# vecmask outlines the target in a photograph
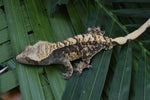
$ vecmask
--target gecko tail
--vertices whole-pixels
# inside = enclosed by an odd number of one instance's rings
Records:
[[[140,36],[149,26],[150,28],[150,17],[143,25],[136,30],[129,34],[123,37],[119,37],[112,39],[112,42],[116,43],[120,45],[122,45],[126,43],[131,40],[133,40]]]

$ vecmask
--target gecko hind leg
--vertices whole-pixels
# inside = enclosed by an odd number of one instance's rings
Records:
[[[90,46],[83,48],[82,53],[82,61],[79,61],[81,62],[77,64],[77,68],[76,68],[73,70],[79,72],[76,74],[81,75],[83,70],[83,69],[88,68],[86,69],[92,68],[92,65],[90,65],[90,61],[93,56],[94,55],[98,52],[95,51],[96,49],[95,50],[96,46],[94,45],[90,45]]]
[[[83,70],[83,69],[88,68],[86,69],[92,68],[92,65],[90,65],[90,61],[93,56],[101,50],[102,50],[103,47],[99,44],[95,45],[91,45],[87,47],[85,47],[82,51],[82,61],[81,62],[77,64],[77,68],[76,68],[73,70],[78,72],[78,75],[81,75]]]
[[[101,31],[100,27],[99,26],[97,27],[89,27],[88,29],[88,33],[92,34],[103,35],[105,34],[105,31]]]
[[[92,65],[90,65],[82,61],[81,61],[77,64],[75,65],[78,67],[73,70],[76,71],[77,71],[77,75],[80,76],[82,73],[83,69],[87,68],[90,69],[88,68],[93,68]]]

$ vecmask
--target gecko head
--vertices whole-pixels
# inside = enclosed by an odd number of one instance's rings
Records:
[[[36,61],[33,59],[38,59],[38,56],[35,50],[36,48],[33,46],[27,46],[25,50],[21,53],[18,55],[17,54],[16,60],[20,63],[32,65],[35,65]]]
[[[52,47],[56,45],[54,43],[50,43],[46,41],[40,41],[38,42],[32,46],[31,45],[27,46],[25,50],[20,54],[16,57],[16,60],[21,63],[26,64],[34,65],[38,65],[40,64],[40,60],[41,61],[48,57],[54,49],[54,48]]]

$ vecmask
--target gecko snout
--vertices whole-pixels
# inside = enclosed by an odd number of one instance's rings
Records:
[[[25,57],[21,54],[19,54],[16,58],[16,59],[19,63],[28,64],[28,62]]]
[[[22,55],[20,54],[16,56],[16,59],[19,63],[22,58]]]

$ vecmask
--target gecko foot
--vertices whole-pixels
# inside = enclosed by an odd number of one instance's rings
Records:
[[[81,62],[75,65],[77,65],[77,68],[74,69],[74,71],[77,71],[77,75],[80,76],[82,73],[83,69],[87,68],[90,69],[88,68],[93,68],[92,65],[89,65],[83,62]]]
[[[63,78],[66,79],[66,80],[70,78],[72,76],[73,70],[65,70],[65,72],[61,74],[65,77]]]

